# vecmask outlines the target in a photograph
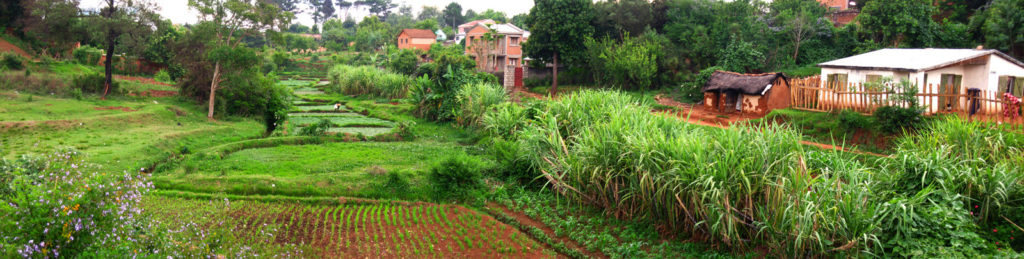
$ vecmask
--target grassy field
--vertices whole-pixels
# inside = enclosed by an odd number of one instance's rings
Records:
[[[397,172],[408,177],[413,188],[412,193],[405,194],[409,198],[424,195],[419,193],[418,187],[423,186],[424,178],[421,172],[433,163],[451,154],[464,152],[461,147],[451,144],[424,142],[420,143],[392,142],[387,143],[365,142],[329,143],[320,145],[284,146],[243,150],[229,155],[221,159],[202,157],[196,157],[183,162],[176,170],[155,175],[152,179],[158,188],[199,192],[250,195],[333,196],[347,196],[381,198],[382,194],[375,188],[382,184],[386,172]]]
[[[11,159],[23,154],[44,153],[63,147],[73,147],[86,153],[89,160],[117,170],[146,168],[183,149],[193,149],[252,138],[259,137],[263,129],[259,123],[251,120],[235,119],[212,122],[207,120],[195,105],[181,102],[174,98],[137,99],[132,98],[100,100],[92,99],[80,100],[33,96],[30,102],[27,95],[2,92],[0,107],[4,112],[0,113],[0,155]]]

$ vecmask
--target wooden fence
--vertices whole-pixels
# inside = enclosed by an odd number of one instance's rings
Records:
[[[903,92],[897,87],[890,92],[883,89],[891,89],[891,85],[883,87],[870,87],[860,83],[841,84],[822,84],[820,76],[798,79],[790,79],[790,86],[792,93],[791,107],[795,109],[824,112],[847,110],[855,111],[864,114],[872,114],[877,108],[885,106],[907,106],[902,102],[897,102],[895,97]],[[926,115],[945,114],[955,114],[971,120],[978,120],[1003,124],[1009,124],[1024,126],[1024,117],[1019,109],[1015,111],[1004,112],[1010,105],[1008,101],[1004,99],[1002,94],[990,91],[968,91],[966,87],[952,86],[937,86],[929,84],[918,88],[918,92],[914,95],[919,105],[923,107]]]

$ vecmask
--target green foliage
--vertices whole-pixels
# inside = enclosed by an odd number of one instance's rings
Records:
[[[588,38],[585,43],[587,47],[591,66],[594,70],[595,81],[605,85],[628,90],[648,89],[654,86],[658,69],[658,60],[661,55],[661,46],[656,43],[644,38],[632,38],[628,36],[619,44],[607,38],[599,42],[593,39]]]
[[[459,200],[468,198],[483,186],[482,177],[482,173],[486,168],[485,163],[476,157],[458,154],[449,157],[431,167],[428,173],[428,180],[433,187],[437,200]]]
[[[381,21],[375,16],[368,16],[361,21],[358,25],[353,40],[355,43],[355,49],[361,51],[374,51],[378,50],[383,46],[391,41],[393,37],[390,33],[391,28],[388,24]]]
[[[325,119],[321,119],[321,120],[317,122],[306,127],[304,127],[300,130],[299,135],[308,136],[324,136],[329,128],[335,126],[330,121]]]
[[[83,74],[74,77],[72,81],[72,89],[79,89],[82,93],[99,94],[103,94],[105,86],[105,76],[102,74]],[[120,86],[120,84],[115,81],[112,84],[110,91],[112,93],[117,93]]]
[[[26,59],[23,57],[13,52],[4,52],[0,54],[0,67],[7,69],[14,70],[20,70],[25,68]]]
[[[702,70],[689,81],[682,84],[680,88],[682,96],[691,102],[695,102],[703,99],[703,89],[715,71],[724,70],[724,68],[719,66],[713,66]]]
[[[539,63],[553,63],[556,59],[561,63],[570,64],[574,62],[581,61],[585,58],[586,48],[584,43],[587,38],[593,34],[594,28],[590,23],[593,18],[593,7],[591,1],[579,0],[537,0],[531,9],[526,24],[531,28],[547,28],[545,29],[535,29],[532,33],[529,41],[525,42],[523,49],[525,55],[535,58]]]
[[[744,73],[761,72],[765,65],[765,55],[756,49],[753,43],[733,38],[729,44],[722,51],[721,58],[718,62],[718,66],[721,66],[724,70]]]
[[[515,134],[525,128],[537,113],[537,108],[526,108],[515,103],[506,102],[497,105],[493,111],[485,113],[482,121],[485,128],[491,135],[499,137],[506,140],[511,140],[516,139]]]
[[[923,117],[918,109],[907,108],[896,106],[886,106],[875,109],[874,116],[881,131],[892,133],[898,133],[904,130],[911,130],[919,126],[923,121]]]
[[[995,0],[990,2],[989,6],[986,10],[983,19],[984,23],[981,29],[981,35],[984,35],[985,41],[988,46],[998,48],[1007,52],[1018,59],[1024,58],[1024,37],[1019,36],[1024,34],[1024,19],[1024,15],[1019,10],[1024,7],[1024,1],[1018,0]]]
[[[454,120],[457,124],[466,127],[482,127],[482,125],[485,113],[490,112],[496,106],[509,100],[508,96],[504,87],[498,85],[487,83],[476,83],[463,86],[459,91],[457,97],[460,109],[456,112]]]
[[[455,48],[441,48],[436,51],[432,49],[430,54],[434,61],[421,66],[417,73],[425,73],[417,79],[410,89],[409,95],[416,107],[412,114],[419,117],[437,121],[447,121],[455,119],[460,108],[458,97],[461,88],[469,84],[486,83],[496,84],[497,77],[483,72],[478,73],[474,72],[475,64],[469,57],[460,52]]]
[[[61,150],[48,155],[41,160],[32,161],[0,162],[0,179],[7,180],[3,183],[11,192],[0,197],[0,238],[6,245],[0,252],[5,257],[67,257],[139,254],[138,249],[144,249],[150,240],[146,240],[145,233],[146,223],[137,204],[150,187],[143,175],[137,173],[109,174],[82,160],[81,153],[73,150]]]
[[[338,65],[329,70],[328,77],[331,83],[327,91],[351,95],[367,95],[378,97],[397,99],[406,97],[410,86],[413,83],[411,79],[404,75],[368,66],[362,66],[356,67],[345,65]]]
[[[856,19],[875,42],[890,47],[920,47],[931,46],[935,40],[934,33],[941,30],[931,17],[936,12],[931,1],[921,0],[895,0],[891,1],[868,1]]]
[[[874,126],[874,122],[871,117],[863,115],[857,112],[849,110],[841,110],[838,114],[838,119],[840,130],[849,131],[851,132],[862,129],[868,129]]]
[[[99,65],[100,60],[104,54],[104,50],[87,45],[81,47],[76,49],[72,52],[75,62],[85,65]]]
[[[154,76],[154,80],[158,81],[159,82],[172,84],[175,83],[175,82],[167,71],[168,70],[161,69],[161,70],[157,72]]]
[[[416,71],[419,59],[418,56],[417,49],[403,49],[399,50],[393,50],[389,56],[387,62],[387,68],[396,73],[407,75],[414,75]]]
[[[533,168],[523,150],[518,142],[507,140],[500,138],[492,138],[487,147],[488,154],[496,161],[498,166],[495,170],[497,175],[505,179],[513,180],[522,184],[528,184],[540,181],[535,181],[540,175]]]
[[[249,70],[239,74],[228,75],[225,83],[226,87],[218,91],[218,109],[233,115],[250,116],[261,116],[264,120],[265,128],[269,132],[274,130],[273,125],[284,120],[291,107],[292,93],[288,86],[278,85],[276,76],[270,75],[264,75],[253,70]]]

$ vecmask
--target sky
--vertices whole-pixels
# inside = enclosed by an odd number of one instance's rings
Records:
[[[533,0],[393,0],[393,3],[400,5],[408,5],[412,7],[414,15],[419,13],[423,6],[436,6],[439,10],[443,10],[445,6],[452,2],[456,2],[460,4],[464,12],[471,9],[478,13],[488,9],[505,12],[509,18],[517,14],[528,13],[533,4]],[[159,13],[165,18],[169,19],[176,24],[194,24],[197,20],[197,13],[187,6],[187,0],[153,0],[160,8]],[[81,0],[80,4],[80,8],[97,9],[103,5],[103,0]],[[312,17],[306,13],[298,15],[295,22],[307,25],[313,25]],[[368,13],[365,8],[360,8],[359,10],[353,9],[349,11],[350,15],[358,20]],[[337,15],[340,19],[344,14],[339,10]]]

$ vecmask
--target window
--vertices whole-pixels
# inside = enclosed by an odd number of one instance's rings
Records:
[[[1024,97],[1024,77],[1000,76],[998,83],[998,94],[1006,93],[1010,93],[1018,97]]]
[[[940,94],[959,94],[961,89],[962,81],[962,75],[952,74],[941,74],[940,80],[939,91]],[[940,96],[939,99],[939,105],[940,109],[951,109],[955,106],[958,106],[957,97],[953,96]]]
[[[847,85],[848,79],[848,75],[846,74],[830,74],[827,76],[826,87],[829,88],[846,87]]]
[[[519,38],[517,37],[511,37],[510,39],[510,43],[512,46],[516,46],[519,45]]]
[[[882,77],[881,75],[873,74],[868,74],[870,75],[866,75],[865,83],[878,83],[882,81]]]

